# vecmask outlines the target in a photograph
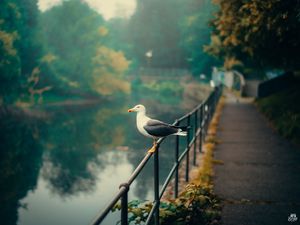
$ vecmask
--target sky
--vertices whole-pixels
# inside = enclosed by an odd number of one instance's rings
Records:
[[[82,0],[86,2],[87,2],[89,6],[98,12],[107,20],[108,20],[115,17],[129,17],[134,13],[136,6],[136,0]],[[56,5],[60,4],[63,0],[39,0],[38,2],[39,10],[44,11]]]

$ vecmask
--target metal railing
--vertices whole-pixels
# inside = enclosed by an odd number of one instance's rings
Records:
[[[179,156],[179,138],[177,135],[174,150],[175,161],[160,191],[159,188],[159,149],[160,145],[164,140],[166,138],[160,138],[157,143],[157,150],[153,153],[147,153],[127,181],[127,182],[120,184],[118,193],[114,197],[102,212],[90,225],[97,225],[101,223],[120,199],[121,201],[121,225],[128,225],[128,193],[133,182],[143,169],[153,154],[154,163],[153,166],[154,188],[154,200],[152,208],[148,215],[145,225],[151,224],[149,223],[153,221],[155,225],[159,225],[159,211],[160,201],[168,185],[174,175],[174,198],[178,197],[179,190],[178,186],[179,180],[179,167],[185,158],[185,181],[189,182],[190,160],[191,151],[192,149],[193,165],[196,165],[196,160],[197,152],[202,152],[202,144],[207,133],[208,126],[215,111],[216,105],[222,93],[222,87],[220,86],[214,89],[207,99],[200,104],[191,111],[174,122],[173,125],[185,125],[191,127],[188,131],[186,138],[186,145],[184,150]],[[198,143],[198,149],[197,146],[197,141]]]

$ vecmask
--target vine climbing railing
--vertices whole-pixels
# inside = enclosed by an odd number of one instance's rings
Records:
[[[180,143],[177,135],[174,148],[174,163],[163,185],[159,191],[159,152],[160,144],[164,141],[165,137],[158,140],[158,145],[157,150],[153,153],[147,153],[129,178],[125,183],[120,184],[118,193],[113,198],[96,218],[92,223],[92,225],[98,225],[103,221],[119,200],[121,200],[121,225],[128,225],[128,194],[130,187],[152,156],[154,161],[153,165],[154,189],[154,200],[152,208],[148,215],[145,225],[147,225],[151,222],[157,225],[159,224],[159,211],[160,201],[166,189],[173,177],[174,177],[174,197],[177,198],[179,190],[178,186],[179,182],[179,167],[185,159],[185,181],[189,182],[190,160],[190,156],[192,156],[192,164],[196,166],[197,152],[201,152],[202,148],[202,144],[207,132],[208,126],[215,111],[216,106],[222,92],[222,87],[220,86],[214,89],[206,100],[201,103],[191,111],[174,122],[173,125],[188,125],[190,128],[186,137],[186,145],[183,152],[179,154]]]

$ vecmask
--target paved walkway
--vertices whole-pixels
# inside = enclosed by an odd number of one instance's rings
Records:
[[[224,205],[222,213],[222,223],[225,225],[269,225],[300,224],[300,150],[281,137],[272,130],[268,124],[267,120],[259,113],[254,105],[249,101],[242,100],[238,101],[233,97],[229,96],[225,105],[220,119],[219,128],[217,136],[221,142],[217,147],[215,153],[215,158],[224,162],[224,165],[215,165],[215,177],[214,181],[216,194],[222,198]],[[293,220],[299,219],[294,222],[288,222],[288,216]]]

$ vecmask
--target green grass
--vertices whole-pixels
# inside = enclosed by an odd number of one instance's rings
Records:
[[[299,105],[300,97],[300,86],[298,81],[290,88],[262,99],[259,99],[256,101],[259,108],[270,120],[279,133],[285,137],[291,140],[297,144],[300,144],[300,103]]]

